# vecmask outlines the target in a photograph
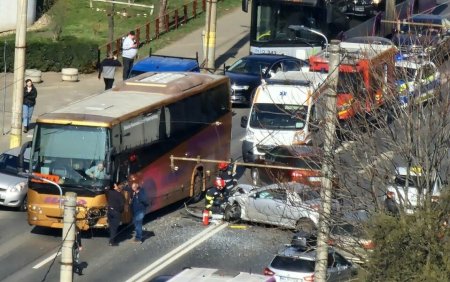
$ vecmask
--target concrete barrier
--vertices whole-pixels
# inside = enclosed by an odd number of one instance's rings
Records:
[[[38,83],[42,82],[42,73],[40,70],[34,69],[26,69],[25,72],[25,80],[30,79],[34,83]]]
[[[62,80],[65,81],[77,82],[78,80],[78,69],[76,68],[64,68],[61,70],[62,76]]]

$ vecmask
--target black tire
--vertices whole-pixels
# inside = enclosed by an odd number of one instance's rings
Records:
[[[316,226],[313,221],[307,218],[301,218],[303,219],[299,219],[296,225],[296,231],[303,231],[308,233],[311,234],[315,233],[317,229]]]
[[[253,185],[258,186],[261,184],[260,174],[259,173],[259,169],[254,167],[252,169],[251,167],[251,171],[250,174],[251,172],[252,183]]]
[[[197,171],[196,175],[194,176],[193,187],[193,195],[191,198],[191,202],[195,203],[200,201],[202,199],[203,195],[203,175],[201,171]]]
[[[236,221],[240,220],[241,216],[241,207],[237,204],[232,204],[234,205],[229,205],[225,208],[224,215],[224,220],[229,222],[230,221]]]
[[[19,207],[19,211],[25,212],[26,210],[27,212],[28,207],[28,203],[27,196],[26,194],[22,201],[20,206]]]

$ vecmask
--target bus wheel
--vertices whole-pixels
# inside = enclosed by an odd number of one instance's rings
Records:
[[[194,202],[198,202],[202,199],[203,195],[203,175],[201,171],[197,171],[196,175],[194,177],[193,188],[193,192],[192,201]]]

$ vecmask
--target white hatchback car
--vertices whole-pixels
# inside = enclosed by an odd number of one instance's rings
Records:
[[[18,171],[19,161],[18,156],[20,152],[20,147],[17,147],[4,152],[0,156],[0,205],[10,207],[15,207],[22,211],[27,210],[27,195],[28,187],[27,178],[18,175]],[[24,167],[25,171],[29,165],[29,155],[30,151],[29,149],[25,151]]]
[[[283,282],[314,281],[314,276],[316,257],[316,252],[315,248],[305,248],[292,245],[287,245],[284,249],[277,254],[265,269],[264,274],[273,277],[276,282]],[[357,274],[356,269],[345,257],[340,254],[333,248],[329,246],[328,254],[327,281],[348,281]]]

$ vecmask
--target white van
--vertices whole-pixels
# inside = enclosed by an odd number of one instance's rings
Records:
[[[242,153],[244,162],[253,162],[263,157],[266,152],[275,146],[281,145],[302,144],[311,144],[311,121],[316,120],[316,113],[314,105],[314,101],[315,91],[318,90],[325,81],[327,74],[315,72],[307,72],[293,71],[278,73],[270,79],[264,82],[257,88],[251,108],[249,117],[243,116],[241,120],[241,127],[246,128],[246,134],[242,144]]]

